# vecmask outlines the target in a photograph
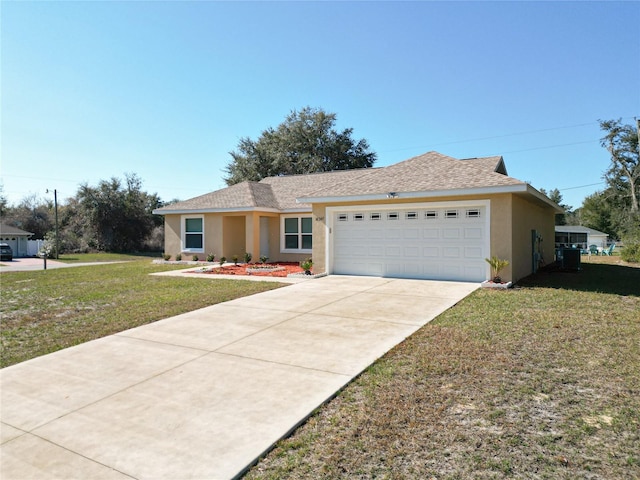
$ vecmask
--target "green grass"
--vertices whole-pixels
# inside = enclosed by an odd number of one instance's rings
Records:
[[[22,272],[5,272],[0,275],[1,289],[0,313],[2,320],[0,335],[0,365],[4,367],[44,354],[171,316],[281,286],[277,283],[234,280],[184,278],[149,276],[150,273],[182,268],[184,265],[155,265],[147,258],[115,264]],[[88,258],[99,258],[103,261],[131,260],[132,256],[115,256],[102,254],[98,257],[79,257],[78,261],[84,262]]]
[[[640,479],[640,269],[622,265],[617,257],[584,263],[581,273],[542,273],[521,282],[511,291],[478,290],[388,353],[319,410],[245,475],[249,479],[364,478],[398,479],[411,478],[463,479],[514,478],[566,479],[583,478]]]
[[[99,252],[97,253],[89,253],[67,254],[60,255],[56,260],[65,263],[78,263],[101,262],[127,261],[154,258],[161,259],[162,257],[160,253],[142,253],[133,255],[122,253],[109,253]]]

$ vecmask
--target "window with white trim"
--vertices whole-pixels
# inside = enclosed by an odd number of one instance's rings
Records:
[[[454,218],[458,218],[458,210],[446,210],[445,213],[445,218],[450,219]]]
[[[204,252],[204,220],[203,216],[199,216],[195,217],[183,217],[183,224],[182,251],[191,252]]]
[[[287,216],[282,218],[281,226],[282,236],[281,252],[288,252],[293,253],[297,252],[306,253],[310,253],[312,249],[312,216]]]
[[[480,218],[481,214],[480,213],[480,209],[467,209],[466,212],[466,217],[469,218]]]

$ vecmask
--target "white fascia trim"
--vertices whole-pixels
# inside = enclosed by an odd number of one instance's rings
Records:
[[[241,208],[221,208],[213,209],[209,208],[199,209],[187,209],[171,210],[169,211],[161,209],[157,209],[152,211],[153,214],[161,215],[186,214],[194,214],[217,213],[242,212],[258,212],[281,213],[281,210],[272,208],[239,207]]]
[[[484,187],[468,189],[461,189],[439,190],[408,192],[395,192],[394,198],[389,198],[387,193],[370,194],[364,195],[342,196],[314,197],[301,197],[296,199],[297,202],[304,203],[340,203],[358,201],[382,200],[384,201],[401,199],[406,198],[427,198],[447,196],[472,195],[482,195],[502,193],[516,193],[527,192],[528,184],[521,184],[504,186]]]
[[[287,209],[280,210],[277,212],[284,214],[303,214],[307,213],[311,214],[312,213],[312,209],[308,208],[302,208],[298,209],[294,208],[291,208]]]

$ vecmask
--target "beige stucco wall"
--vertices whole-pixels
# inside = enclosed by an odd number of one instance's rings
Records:
[[[548,264],[554,262],[555,220],[555,213],[552,208],[535,202],[529,201],[522,197],[513,194],[512,246],[513,250],[513,282],[533,273],[532,248],[532,230],[536,230],[543,238],[542,244],[544,264]]]
[[[181,219],[180,215],[165,215],[165,220],[164,241],[165,245],[164,250],[165,254],[168,254],[174,256],[181,251],[180,228]]]

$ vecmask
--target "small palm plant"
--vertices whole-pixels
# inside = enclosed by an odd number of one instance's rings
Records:
[[[485,258],[485,261],[490,265],[492,273],[492,282],[497,283],[502,283],[502,280],[499,274],[503,269],[509,265],[509,260],[501,259],[494,255],[491,259]]]
[[[313,263],[312,258],[308,258],[300,262],[300,266],[304,271],[306,275],[311,275],[311,269],[313,265]]]

